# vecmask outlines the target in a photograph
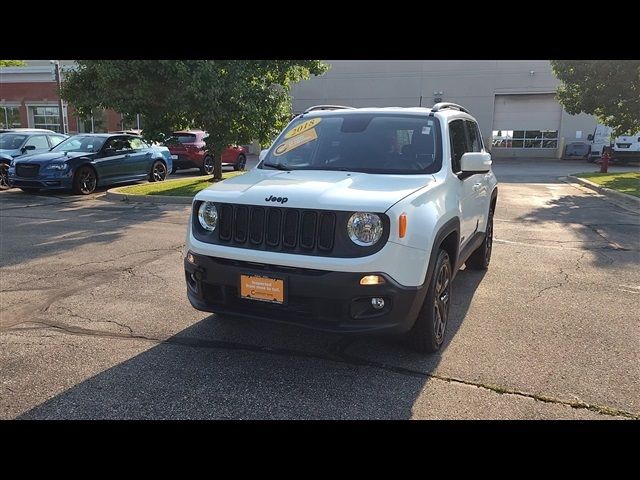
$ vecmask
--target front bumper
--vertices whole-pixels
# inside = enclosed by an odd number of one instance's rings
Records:
[[[8,180],[11,187],[19,187],[45,189],[72,189],[73,172],[49,172],[33,177],[20,177],[16,175],[15,167],[10,167],[8,173]]]
[[[424,300],[428,283],[418,287],[401,286],[384,273],[370,272],[385,277],[386,283],[379,285],[360,285],[359,280],[366,274],[354,272],[337,272],[268,265],[193,254],[195,263],[184,260],[188,299],[195,308],[202,311],[231,314],[298,325],[320,330],[342,333],[402,333],[408,331],[413,325]],[[285,279],[285,304],[275,304],[239,298],[240,274],[271,276]],[[371,305],[371,297],[382,297],[386,303],[383,309],[375,310]]]
[[[614,150],[611,154],[611,156],[615,159],[626,159],[624,160],[630,159],[628,160],[635,159],[640,160],[640,151],[629,150],[625,150],[622,149],[618,150]]]

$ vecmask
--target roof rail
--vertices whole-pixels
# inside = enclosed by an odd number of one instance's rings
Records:
[[[348,109],[356,109],[353,107],[348,106],[332,105],[316,105],[308,108],[302,113],[304,114],[318,110],[327,110]]]
[[[448,102],[442,102],[435,104],[431,109],[430,117],[434,115],[433,114],[441,110],[448,109],[456,109],[460,111],[465,113],[469,113],[465,108],[457,104]]]

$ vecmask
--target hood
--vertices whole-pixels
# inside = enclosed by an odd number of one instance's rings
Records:
[[[370,174],[357,172],[327,171],[286,171],[255,169],[247,173],[224,181],[207,188],[196,195],[196,199],[240,204],[281,206],[295,208],[307,208],[350,211],[384,212],[398,201],[419,189],[435,181],[432,174],[413,175]],[[280,198],[286,202],[266,201],[271,198]]]
[[[0,156],[3,157],[8,158],[12,158],[16,156],[22,155],[22,153],[20,149],[0,149]]]
[[[35,163],[42,164],[47,163],[51,161],[62,161],[69,160],[74,158],[83,157],[90,157],[95,154],[84,152],[68,152],[68,154],[61,152],[47,152],[43,153],[33,154],[26,156],[16,158],[16,162],[25,163]]]

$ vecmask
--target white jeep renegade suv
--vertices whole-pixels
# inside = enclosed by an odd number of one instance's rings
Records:
[[[497,182],[476,121],[463,107],[449,103],[440,103],[431,108],[356,108],[333,106],[314,106],[292,120],[272,145],[261,153],[259,165],[248,173],[214,185],[195,195],[187,236],[184,261],[188,298],[193,306],[202,311],[234,314],[286,322],[337,332],[408,333],[413,345],[422,352],[438,351],[443,342],[451,299],[451,281],[460,267],[487,269],[491,255],[493,214],[497,197]]]

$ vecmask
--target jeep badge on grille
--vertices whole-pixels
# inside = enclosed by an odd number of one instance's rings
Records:
[[[283,204],[287,202],[289,198],[285,197],[274,197],[273,195],[269,196],[271,197],[265,198],[265,201],[269,202],[269,201],[273,202],[277,202]]]

